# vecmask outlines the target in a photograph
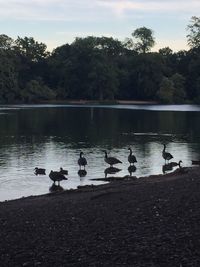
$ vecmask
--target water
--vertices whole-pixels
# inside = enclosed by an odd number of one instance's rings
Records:
[[[163,144],[167,144],[167,149],[174,157],[173,161],[183,160],[183,166],[191,166],[191,160],[200,159],[200,106],[188,105],[173,105],[169,106],[163,105],[125,105],[105,106],[39,105],[16,105],[14,106],[0,106],[0,201],[18,198],[23,196],[36,195],[48,193],[52,183],[48,176],[50,170],[59,170],[60,166],[69,171],[68,181],[62,181],[61,186],[65,189],[75,188],[80,185],[92,184],[98,184],[103,182],[92,181],[89,179],[104,177],[104,170],[108,167],[104,160],[104,154],[102,150],[106,150],[121,160],[123,164],[116,165],[123,170],[114,176],[123,176],[128,174],[128,166],[127,157],[129,152],[128,147],[132,148],[134,154],[137,158],[136,170],[133,175],[139,177],[162,173],[163,160],[162,155]],[[79,169],[77,162],[81,150],[83,151],[88,162],[86,177],[80,178],[77,173]],[[34,176],[34,170],[35,166],[44,168],[48,171],[46,176]]]

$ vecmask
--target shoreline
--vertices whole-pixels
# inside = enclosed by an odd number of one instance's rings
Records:
[[[85,191],[91,190],[96,191],[100,191],[106,189],[107,187],[109,188],[116,184],[125,182],[126,183],[130,182],[141,183],[145,182],[146,183],[156,182],[161,182],[173,179],[177,179],[177,174],[181,174],[180,171],[181,169],[181,172],[186,172],[192,168],[199,168],[197,167],[184,167],[180,169],[179,168],[175,169],[175,170],[165,174],[156,174],[138,177],[134,176],[127,175],[123,177],[118,177],[112,176],[105,178],[94,178],[89,180],[93,181],[97,181],[108,182],[105,184],[101,184],[95,185],[91,184],[85,185],[80,185],[76,188],[57,190],[50,192],[42,194],[36,195],[23,196],[15,199],[11,199],[5,200],[0,201],[0,205],[4,203],[24,200],[29,199],[45,197],[51,195],[55,195],[71,193],[77,193],[87,190]]]
[[[64,104],[81,105],[86,105],[90,104],[97,105],[158,105],[159,103],[155,101],[151,101],[133,100],[101,100],[103,101],[97,100],[85,100],[82,99],[78,100],[63,100],[41,101],[36,104]]]
[[[65,191],[57,193],[34,196],[2,202],[0,204],[0,221],[1,225],[0,236],[0,261],[2,267],[17,266],[52,266],[56,267],[65,266],[73,267],[92,266],[112,267],[121,266],[149,267],[190,266],[198,267],[200,263],[200,230],[199,226],[200,214],[200,167],[185,167],[176,170],[172,173],[161,175],[154,175],[137,179],[127,180],[95,186],[84,186],[78,189]]]

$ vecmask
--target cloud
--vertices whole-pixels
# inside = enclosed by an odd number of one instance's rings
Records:
[[[155,0],[149,1],[145,0],[141,1],[125,0],[115,0],[117,1],[111,0],[112,1],[104,0],[98,0],[98,5],[106,7],[113,11],[115,13],[119,15],[126,14],[124,13],[132,11],[149,12],[169,12],[167,11],[174,12],[178,12],[185,11],[185,12],[197,10],[200,8],[200,1],[194,0],[187,1],[179,0]]]
[[[84,1],[79,0],[75,1],[69,0],[10,0],[4,1],[6,0],[0,0],[0,20],[4,19],[31,20],[45,20],[58,21],[79,20],[83,18],[88,19],[88,13],[92,13],[91,12],[95,6],[91,4],[89,0],[82,0]]]
[[[156,12],[180,12],[194,12],[200,9],[200,1],[198,0],[125,0],[52,0],[0,0],[0,17],[1,19],[35,20],[48,20],[55,21],[80,20],[84,19],[88,20],[110,18],[111,14],[117,17],[130,15],[130,13],[135,15],[139,13],[145,14]]]

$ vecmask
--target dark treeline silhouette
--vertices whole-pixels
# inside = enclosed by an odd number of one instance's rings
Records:
[[[182,50],[178,52],[174,52],[168,47],[163,48],[156,52],[149,52],[155,43],[152,30],[143,27],[135,30],[132,35],[133,38],[128,38],[122,42],[116,39],[105,37],[97,37],[91,36],[84,38],[76,38],[74,42],[70,44],[65,44],[55,49],[49,53],[45,44],[37,42],[31,37],[19,37],[15,40],[4,34],[0,34],[0,103],[34,103],[46,100],[59,100],[82,99],[103,101],[104,100],[114,100],[119,99],[156,101],[162,103],[200,103],[200,18],[196,17],[192,17],[187,29],[189,33],[187,38],[190,49],[188,51]]]

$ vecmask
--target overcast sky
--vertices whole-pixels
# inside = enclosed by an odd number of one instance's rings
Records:
[[[97,36],[111,36],[122,41],[127,37],[131,37],[131,33],[136,29],[144,26],[153,30],[156,41],[156,45],[154,50],[168,46],[175,51],[183,49],[188,49],[186,35],[187,35],[186,28],[192,16],[200,16],[200,0],[0,0],[0,34],[6,34],[14,39],[18,36],[22,37],[26,36],[33,37],[38,41],[43,42],[47,45],[49,50],[66,43],[71,43],[75,37],[85,37],[90,35]]]

